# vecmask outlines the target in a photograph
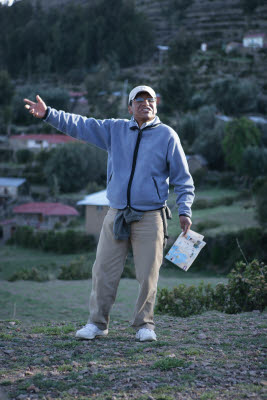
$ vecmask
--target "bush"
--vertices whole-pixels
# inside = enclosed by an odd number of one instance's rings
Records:
[[[216,80],[211,83],[211,89],[209,94],[209,98],[210,102],[214,103],[220,111],[226,114],[230,115],[250,112],[257,111],[257,96],[259,92],[257,85],[253,82],[247,79],[239,80],[233,77],[229,78],[224,78]]]
[[[188,110],[188,104],[192,94],[192,87],[190,79],[188,75],[188,70],[173,66],[168,68],[160,81],[159,86],[159,90],[161,94],[162,98],[162,104],[160,104],[160,112],[166,113],[170,113],[174,111],[181,110]]]
[[[16,152],[16,158],[18,163],[23,163],[21,164],[32,162],[34,158],[34,153],[31,151],[27,149],[21,149]]]
[[[8,281],[13,282],[19,280],[27,280],[39,282],[42,282],[50,280],[50,278],[47,272],[43,270],[39,270],[41,269],[34,267],[30,269],[22,269],[13,274],[8,280]]]
[[[180,317],[185,317],[211,310],[216,310],[228,313],[236,313],[257,310],[263,311],[267,304],[267,266],[254,259],[251,263],[247,264],[241,261],[236,263],[235,267],[228,276],[229,280],[227,285],[220,283],[213,289],[210,284],[205,285],[203,282],[196,286],[187,286],[182,284],[170,291],[165,288],[159,290],[156,308],[156,312],[161,313],[166,313]]]
[[[250,146],[258,146],[260,139],[261,135],[259,130],[255,124],[251,121],[244,117],[229,122],[226,126],[225,136],[222,143],[225,159],[228,165],[238,171],[242,168],[242,162],[243,154],[246,148]]]
[[[267,174],[267,148],[261,148],[253,146],[248,146],[244,151],[242,156],[242,160],[240,166],[240,173],[247,176],[252,178],[256,178],[260,176],[266,176]]]
[[[263,228],[267,228],[267,209],[266,205],[267,193],[267,179],[265,178],[261,178],[263,179],[258,179],[254,186],[254,190],[256,201],[256,213],[257,219],[259,223]]]
[[[267,264],[267,232],[260,228],[247,228],[236,232],[222,233],[210,236],[205,234],[205,241],[207,244],[202,250],[194,262],[193,267],[196,271],[205,270],[220,273],[229,273],[232,267],[240,258],[240,250],[237,244],[237,239],[240,246],[243,250],[247,259],[253,259],[255,258],[260,259]],[[167,260],[165,262],[166,266],[172,266],[173,264]],[[204,229],[208,226],[201,225],[196,227]],[[217,221],[211,223],[217,225]]]
[[[106,178],[106,153],[91,145],[76,142],[78,143],[70,143],[59,147],[53,150],[49,159],[46,164],[44,171],[47,181],[52,189],[55,184],[55,176],[59,187],[62,192],[73,192],[82,189],[89,181],[93,181],[99,184],[105,182]]]
[[[67,230],[63,232],[47,231],[37,231],[36,233],[32,227],[24,226],[20,226],[22,227],[17,227],[16,231],[12,237],[8,242],[8,244],[14,244],[29,248],[37,248],[46,251],[50,251],[63,254],[68,254],[75,253],[81,251],[90,251],[94,250],[96,245],[94,236],[90,235],[87,235],[82,232],[71,230]]]
[[[88,265],[88,260],[87,262],[84,256],[81,257],[73,261],[68,265],[62,265],[60,268],[60,272],[57,278],[61,280],[79,280],[88,279],[92,277],[92,272]]]

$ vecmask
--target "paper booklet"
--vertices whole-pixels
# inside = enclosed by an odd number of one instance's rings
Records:
[[[203,240],[204,236],[193,231],[189,230],[185,237],[182,232],[179,236],[165,257],[167,259],[185,271],[187,271],[194,261],[198,255],[200,251],[206,244]]]

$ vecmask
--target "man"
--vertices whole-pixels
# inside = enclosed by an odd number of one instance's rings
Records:
[[[137,331],[136,338],[141,341],[156,341],[155,326],[153,318],[159,272],[162,261],[166,220],[164,215],[169,186],[169,182],[174,185],[179,211],[180,225],[185,235],[191,226],[191,207],[194,197],[194,186],[180,141],[175,131],[161,122],[157,115],[156,94],[152,88],[147,86],[137,86],[130,92],[128,110],[132,116],[131,120],[116,119],[98,120],[58,111],[47,106],[40,97],[36,96],[36,103],[24,98],[26,107],[33,116],[40,118],[62,132],[100,147],[108,152],[107,179],[107,196],[110,202],[110,208],[104,220],[97,249],[96,259],[92,273],[92,288],[89,305],[90,315],[88,322],[84,327],[76,332],[76,338],[93,339],[97,336],[104,336],[108,334],[109,316],[111,308],[115,300],[117,289],[124,266],[130,243],[132,247],[137,279],[140,287],[132,324]]]

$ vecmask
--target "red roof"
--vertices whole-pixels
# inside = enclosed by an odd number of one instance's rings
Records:
[[[79,214],[76,209],[70,206],[59,203],[37,202],[33,202],[35,203],[28,203],[24,204],[14,207],[13,212],[21,214],[22,213],[32,214],[53,215],[71,215],[75,216],[79,215]]]
[[[86,95],[88,93],[85,91],[70,91],[69,94],[71,97],[81,97]]]
[[[12,139],[25,140],[31,140],[46,141],[52,144],[63,143],[71,142],[77,140],[67,135],[55,134],[28,134],[26,135],[13,135],[9,138],[12,140]]]
[[[5,226],[3,225],[15,224],[16,222],[16,220],[14,219],[8,219],[10,220],[6,220],[0,221],[0,225]]]

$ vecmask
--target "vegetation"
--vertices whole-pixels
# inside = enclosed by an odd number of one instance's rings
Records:
[[[245,149],[250,146],[258,146],[259,144],[261,134],[259,130],[252,121],[251,121],[243,117],[230,122],[226,125],[226,131],[225,136],[222,143],[225,159],[228,165],[235,169],[237,171],[239,171],[242,163],[243,154]]]
[[[91,235],[87,235],[82,232],[71,230],[57,232],[53,230],[47,231],[41,231],[35,232],[33,228],[28,226],[19,226],[14,234],[8,243],[13,244],[19,245],[28,248],[32,248],[41,249],[45,251],[49,251],[56,252],[63,254],[74,253],[82,251],[89,251],[95,249],[95,238]]]
[[[126,2],[122,0],[109,0],[109,7],[103,6],[103,1],[95,2],[85,5],[69,3],[63,7],[52,8],[48,7],[42,8],[39,2],[33,5],[31,1],[16,2],[12,7],[0,6],[0,23],[2,30],[5,34],[0,36],[0,51],[1,57],[0,68],[7,68],[11,75],[25,77],[29,80],[36,75],[43,78],[45,74],[53,73],[60,74],[75,70],[81,72],[107,59],[115,54],[120,66],[127,66],[142,62],[153,53],[153,34],[150,24],[143,15],[137,13],[132,2]]]
[[[51,188],[53,188],[55,184],[55,176],[56,178],[56,182],[61,192],[71,192],[80,190],[90,182],[95,182],[102,185],[106,180],[106,153],[90,145],[76,142],[78,143],[70,143],[61,146],[55,149],[51,152],[48,160],[45,164],[44,170],[44,174]]]
[[[187,317],[191,315],[198,314],[210,310],[217,310],[228,313],[236,313],[255,310],[263,311],[267,304],[267,266],[255,260],[248,264],[241,262],[236,263],[235,267],[228,276],[228,284],[218,283],[214,290],[210,284],[201,283],[198,287],[194,286],[188,286],[181,284],[170,291],[165,288],[159,290],[158,300],[156,310],[161,313],[167,313],[181,317]]]

